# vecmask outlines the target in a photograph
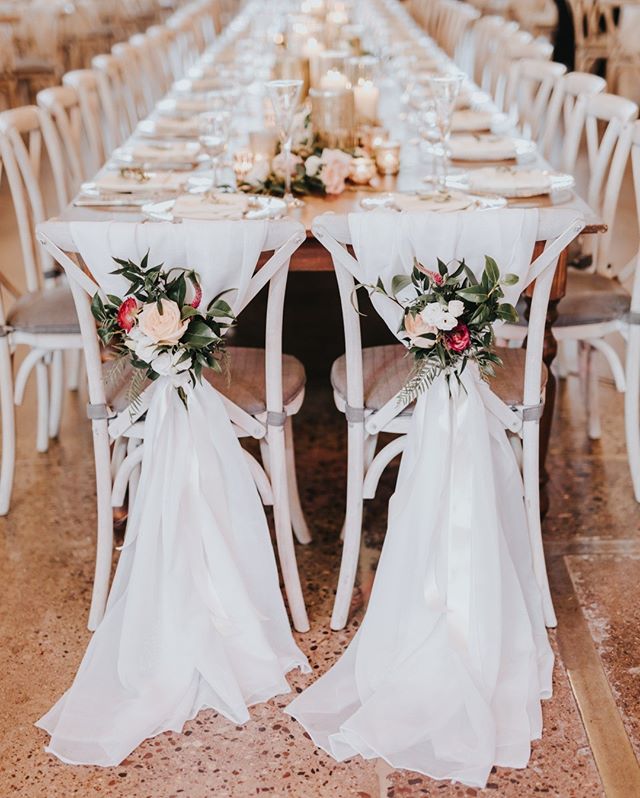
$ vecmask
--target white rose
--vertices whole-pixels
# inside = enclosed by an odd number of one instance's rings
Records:
[[[161,301],[162,313],[159,311],[157,302],[146,303],[140,311],[137,318],[140,331],[157,344],[172,345],[177,343],[186,331],[189,323],[188,319],[182,321],[179,307],[174,301],[164,298]]]
[[[138,328],[134,328],[129,334],[126,344],[134,353],[137,358],[143,362],[150,363],[154,359],[156,350],[156,344],[146,335],[141,332]]]
[[[425,323],[430,325],[439,326],[439,323],[445,310],[437,301],[424,306],[426,307],[421,311],[420,316]]]
[[[322,165],[322,161],[320,157],[315,155],[310,155],[305,162],[305,166],[306,176],[313,177],[317,175]]]
[[[451,300],[448,304],[448,312],[457,318],[463,314],[464,310],[464,303],[459,300]]]
[[[173,376],[189,369],[192,364],[190,357],[182,362],[179,362],[184,353],[180,351],[174,353],[168,352],[163,352],[156,357],[151,364],[154,371],[161,376]]]
[[[444,330],[446,331],[454,329],[457,326],[458,322],[457,318],[452,314],[447,311],[443,311],[440,318],[437,323],[436,321],[436,325],[440,330]]]

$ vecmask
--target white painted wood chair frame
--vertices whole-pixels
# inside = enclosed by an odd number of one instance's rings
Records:
[[[85,178],[91,178],[98,169],[104,165],[110,152],[109,119],[106,111],[103,106],[98,74],[94,69],[81,69],[66,73],[63,77],[63,85],[73,87],[77,93],[90,160],[85,171]]]
[[[505,90],[505,110],[512,118],[524,136],[540,143],[545,128],[547,111],[552,93],[559,78],[567,72],[566,65],[550,61],[524,58],[512,62]]]
[[[64,386],[62,353],[66,350],[79,350],[82,344],[80,334],[38,333],[13,328],[6,323],[11,311],[6,311],[0,291],[0,402],[2,421],[2,460],[0,468],[0,515],[7,515],[10,506],[15,466],[15,418],[14,405],[22,403],[27,382],[34,369],[36,374],[37,406],[36,447],[39,452],[47,451],[50,438],[57,437],[60,426]],[[39,181],[42,140],[39,110],[33,105],[0,113],[0,177],[5,170],[17,223],[27,292],[34,294],[55,286],[57,282],[53,259],[37,247],[33,226],[47,218]],[[14,378],[13,369],[13,355],[18,345],[28,346],[30,350],[23,360]],[[21,136],[28,136],[26,145]]]
[[[398,393],[377,411],[368,411],[364,404],[363,367],[360,322],[354,297],[354,275],[359,274],[359,264],[345,248],[351,243],[347,217],[326,213],[314,220],[313,234],[331,254],[338,284],[344,324],[347,389],[346,403],[336,394],[336,404],[347,419],[348,453],[347,499],[342,559],[331,625],[334,630],[343,628],[347,620],[358,565],[364,500],[374,497],[380,475],[389,462],[403,450],[404,437],[397,438],[375,454],[378,433],[389,432],[405,436],[411,420],[407,414],[400,415],[405,408]],[[540,392],[545,320],[551,286],[559,255],[582,230],[585,224],[574,210],[541,210],[538,239],[547,242],[544,250],[532,264],[525,281],[526,285],[535,280],[529,325],[523,393],[524,406],[509,408],[487,389],[485,393],[489,409],[499,417],[507,429],[521,437],[523,446],[522,465],[526,507],[534,570],[543,596],[546,624],[554,627],[555,617],[547,580],[540,525],[539,494],[539,411],[544,399]]]
[[[133,131],[138,121],[133,98],[130,93],[128,84],[125,80],[123,75],[124,65],[121,60],[112,55],[98,55],[92,59],[92,66],[97,72],[98,87],[103,108],[107,117],[110,140],[114,143],[114,148],[124,142]]]
[[[251,470],[264,503],[273,505],[277,545],[283,580],[294,627],[304,633],[309,627],[297,566],[292,531],[291,506],[296,504],[299,512],[291,431],[291,416],[299,410],[304,397],[304,390],[287,407],[283,406],[282,379],[282,324],[285,290],[290,257],[305,239],[304,229],[296,222],[282,221],[270,224],[264,252],[273,252],[268,261],[254,274],[245,306],[268,284],[269,288],[265,342],[266,412],[254,417],[225,398],[225,405],[239,437],[251,436],[267,446],[268,460],[262,466],[247,452]],[[126,485],[134,489],[141,453],[136,445],[127,444],[130,439],[144,439],[144,424],[140,419],[148,407],[154,384],[144,391],[134,413],[130,406],[116,414],[108,408],[95,323],[90,308],[90,299],[100,288],[66,253],[74,253],[75,247],[66,223],[52,221],[38,226],[38,239],[45,249],[66,271],[76,304],[83,340],[89,388],[89,410],[93,431],[98,513],[95,577],[88,626],[94,630],[102,618],[108,593],[112,561],[113,539],[112,506],[121,506]],[[311,539],[305,525],[303,530],[298,526],[298,538],[306,544]]]

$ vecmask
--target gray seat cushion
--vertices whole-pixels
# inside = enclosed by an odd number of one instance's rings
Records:
[[[391,345],[363,348],[363,366],[364,404],[366,409],[379,410],[400,391],[409,376],[412,366],[412,358],[406,356],[406,350],[402,345]],[[503,365],[496,368],[496,375],[488,381],[492,389],[506,404],[513,406],[523,404],[523,394],[525,359],[525,350],[497,347],[495,351],[503,359]],[[347,393],[346,359],[344,355],[334,362],[331,372],[331,382],[335,392],[345,401]],[[543,365],[541,385],[541,390],[547,383],[547,370]],[[409,408],[402,413],[411,412]]]
[[[32,334],[79,334],[80,330],[76,314],[73,298],[68,286],[62,285],[49,289],[28,293],[19,298],[10,311],[6,323],[15,330]]]
[[[204,372],[206,379],[222,394],[251,415],[258,415],[266,411],[265,349],[238,347],[229,347],[229,374],[219,374],[209,369]],[[129,403],[128,398],[128,389],[131,377],[131,369],[113,371],[111,379],[108,375],[112,367],[107,360],[103,367],[107,402],[111,408],[118,412],[125,409]],[[283,403],[285,407],[289,405],[299,396],[305,385],[306,377],[303,365],[298,359],[290,355],[283,355],[282,365]]]

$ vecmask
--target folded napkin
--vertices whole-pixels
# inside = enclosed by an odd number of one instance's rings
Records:
[[[130,152],[133,160],[147,162],[166,162],[192,164],[196,162],[200,149],[199,145],[195,143],[181,144],[152,144],[136,143],[126,152]]]
[[[170,115],[174,113],[188,113],[195,114],[205,112],[210,110],[210,103],[205,99],[198,99],[191,97],[178,97],[170,100],[165,103],[159,103],[158,108],[159,112]]]
[[[250,199],[242,194],[218,193],[212,196],[210,195],[201,195],[185,194],[178,197],[173,208],[173,214],[175,218],[180,218],[210,220],[237,220],[242,219],[249,207]]]
[[[228,84],[223,84],[220,79],[212,75],[195,78],[187,78],[177,81],[173,86],[173,90],[180,93],[201,92],[215,91],[228,88]]]
[[[548,193],[551,187],[551,182],[548,174],[542,170],[520,170],[504,168],[488,167],[469,172],[469,187],[473,191],[496,193],[506,196],[533,196]]]
[[[452,119],[452,131],[477,131],[490,130],[494,119],[496,115],[492,112],[488,111],[477,111],[468,109],[454,111]]]
[[[517,156],[514,139],[508,136],[486,135],[471,135],[467,134],[453,136],[449,143],[451,158],[455,160],[486,161],[513,159]]]
[[[473,204],[473,199],[466,195],[460,192],[450,191],[444,192],[435,192],[428,194],[413,195],[397,193],[393,195],[393,203],[395,207],[402,211],[414,212],[425,211],[442,211],[447,212],[463,210],[467,208]]]
[[[155,135],[197,137],[199,132],[196,118],[178,119],[170,117],[161,117],[152,121],[152,129]]]
[[[145,193],[163,190],[170,192],[180,190],[188,178],[185,174],[168,172],[162,173],[149,172],[144,174],[146,179],[140,180],[133,176],[124,176],[118,172],[106,172],[95,180],[93,184],[97,189],[103,192],[126,193]]]

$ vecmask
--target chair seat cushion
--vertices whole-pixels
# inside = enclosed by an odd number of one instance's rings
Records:
[[[209,369],[203,372],[208,382],[229,399],[252,416],[266,412],[265,350],[257,348],[229,347],[229,373],[219,374]],[[107,402],[112,409],[119,412],[125,409],[129,403],[128,392],[131,376],[131,369],[111,371],[114,366],[107,361],[103,366]],[[284,354],[282,362],[283,401],[285,408],[297,398],[305,386],[306,377],[303,365],[296,357]]]
[[[400,345],[391,345],[363,348],[364,407],[370,410],[379,410],[401,390],[412,369],[412,358],[407,356],[407,350]],[[523,395],[525,360],[525,349],[496,347],[495,351],[502,359],[503,365],[496,368],[496,374],[488,381],[492,389],[508,406],[523,405]],[[334,362],[331,372],[331,383],[336,394],[346,402],[347,390],[346,359],[344,355]],[[546,384],[547,378],[547,368],[543,366],[541,384],[541,391]],[[408,407],[403,413],[412,412]]]
[[[60,285],[49,289],[28,293],[19,298],[10,311],[6,323],[15,330],[32,334],[78,334],[80,331],[73,300],[71,292],[67,285]]]
[[[569,269],[568,274],[566,295],[558,305],[559,315],[555,326],[562,327],[598,323],[623,318],[630,310],[630,296],[618,281],[598,274],[588,273]]]

